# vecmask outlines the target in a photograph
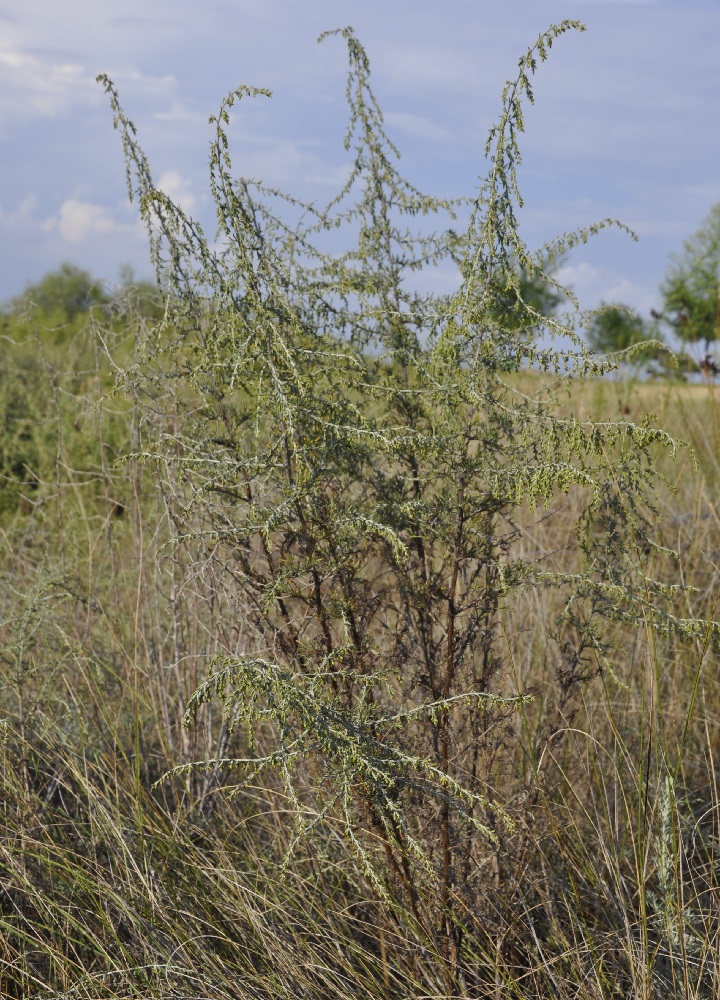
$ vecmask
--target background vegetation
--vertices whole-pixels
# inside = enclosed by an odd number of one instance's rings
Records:
[[[129,181],[148,226],[164,297],[127,285],[111,297],[69,266],[28,292],[5,317],[2,382],[2,659],[0,994],[10,996],[137,997],[713,997],[718,994],[717,783],[718,410],[713,384],[608,382],[600,377],[615,365],[588,355],[562,305],[552,266],[585,233],[569,235],[531,255],[517,236],[517,141],[534,70],[569,22],[541,36],[504,92],[501,119],[489,138],[491,173],[474,200],[468,232],[452,229],[454,206],[422,195],[403,180],[370,88],[368,58],[350,30],[341,33],[348,48],[351,178],[337,199],[320,211],[231,178],[227,134],[232,94],[214,122],[211,173],[221,236],[215,245],[158,191],[111,84],[106,82],[128,161]],[[413,275],[445,258],[458,264],[463,284],[448,297],[428,296]],[[324,254],[323,241],[345,227],[350,250]],[[451,218],[438,235],[410,223],[444,212]],[[669,434],[689,440],[694,452],[675,448]]]

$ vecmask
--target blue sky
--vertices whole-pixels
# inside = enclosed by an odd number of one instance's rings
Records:
[[[402,151],[404,174],[429,194],[472,195],[485,168],[482,156],[486,132],[498,113],[500,93],[521,55],[544,28],[565,18],[581,19],[589,30],[560,38],[536,77],[536,105],[527,111],[521,184],[526,201],[520,232],[531,249],[562,232],[611,215],[637,230],[639,243],[610,231],[573,253],[561,274],[588,308],[603,300],[624,302],[645,312],[655,304],[669,257],[699,225],[720,194],[720,0],[634,0],[304,0],[63,0],[0,0],[0,301],[67,259],[112,284],[123,264],[130,263],[138,276],[150,275],[146,239],[134,206],[128,205],[120,144],[97,73],[108,72],[148,154],[156,183],[212,230],[213,211],[207,185],[208,119],[227,92],[242,83],[271,88],[274,99],[243,103],[230,128],[236,174],[258,178],[305,197],[325,202],[348,171],[348,156],[343,149],[345,51],[339,39],[316,45],[320,31],[352,24],[370,55],[375,92],[385,112],[388,130]]]

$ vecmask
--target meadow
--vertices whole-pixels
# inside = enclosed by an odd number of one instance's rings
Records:
[[[24,333],[18,347],[5,342],[3,385],[5,474],[2,489],[2,960],[2,996],[155,997],[446,996],[438,956],[402,898],[384,899],[358,871],[350,849],[329,820],[316,838],[289,853],[295,832],[284,787],[264,776],[233,791],[233,776],[213,767],[160,781],[173,766],[230,754],[246,740],[217,705],[206,704],[193,727],[182,726],[187,704],[218,652],[232,650],[236,609],[219,595],[208,601],[208,583],[173,539],[172,520],[152,463],[129,459],[142,415],[132,404],[108,395],[113,373],[96,345],[114,335],[87,325],[53,354],[52,336]],[[546,634],[558,610],[552,592],[530,593],[501,618],[513,655],[507,690],[533,693],[496,743],[495,791],[513,824],[483,847],[482,922],[468,925],[467,951],[480,976],[467,995],[502,997],[713,997],[718,989],[717,837],[720,692],[717,638],[709,633],[684,646],[645,629],[616,627],[608,667],[565,689]],[[660,542],[678,552],[679,614],[699,619],[716,617],[720,547],[718,393],[714,385],[597,380],[564,383],[557,407],[597,420],[639,420],[646,412],[693,449],[659,457],[666,482],[658,497]],[[528,524],[541,523],[516,543],[531,546],[534,559],[577,544],[563,533],[574,511],[546,520],[527,510]],[[122,318],[113,332],[122,349],[140,319]],[[526,394],[547,378],[528,373],[517,380]],[[646,564],[655,557],[640,538],[636,555]]]

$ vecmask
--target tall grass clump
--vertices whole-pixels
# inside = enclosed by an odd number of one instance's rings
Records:
[[[9,996],[281,997],[708,998],[717,994],[717,680],[708,666],[718,651],[715,599],[718,513],[711,495],[693,494],[691,462],[674,487],[676,439],[649,417],[593,411],[598,381],[619,362],[590,356],[576,330],[584,319],[577,306],[564,317],[546,316],[524,293],[528,278],[558,294],[552,263],[610,219],[530,251],[518,235],[520,138],[534,73],[560,35],[582,26],[569,21],[549,29],[521,59],[487,143],[488,175],[465,205],[426,196],[403,178],[372,89],[368,57],[351,29],[334,32],[348,50],[348,182],[324,208],[232,176],[229,133],[234,103],[268,93],[244,86],[228,96],[211,122],[210,181],[219,226],[214,240],[158,189],[112,82],[102,77],[124,145],[129,188],[145,220],[166,308],[158,321],[138,328],[133,356],[96,330],[116,377],[114,393],[93,400],[126,445],[123,462],[94,461],[93,490],[80,490],[60,437],[47,487],[58,513],[40,554],[21,541],[41,527],[7,535],[7,573],[25,573],[3,613],[3,679],[8,718],[3,745],[3,988]],[[457,291],[432,295],[423,275],[437,266],[457,268]]]

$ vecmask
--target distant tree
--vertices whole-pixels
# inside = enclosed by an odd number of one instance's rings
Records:
[[[624,304],[609,304],[602,302],[599,310],[593,316],[586,330],[586,337],[588,345],[593,353],[604,354],[621,351],[641,344],[646,341],[658,339],[656,329],[636,311]],[[638,352],[635,356],[640,360],[646,361],[657,354],[657,348],[648,348],[647,351]]]
[[[107,304],[109,299],[100,282],[87,271],[66,262],[56,270],[49,273],[38,282],[30,285],[12,303],[15,308],[33,306],[46,313],[60,314],[65,320],[71,322],[94,306]]]
[[[493,282],[494,314],[495,321],[516,333],[527,332],[541,324],[543,318],[554,316],[562,302],[566,300],[566,295],[555,282],[554,275],[561,261],[544,261],[537,273],[532,273],[525,267],[520,266]]]
[[[720,201],[711,208],[703,224],[694,235],[685,241],[682,253],[673,257],[667,276],[661,287],[663,299],[663,318],[678,337],[687,342],[693,343],[704,342],[706,354],[720,335],[720,307],[718,294],[720,278]]]

